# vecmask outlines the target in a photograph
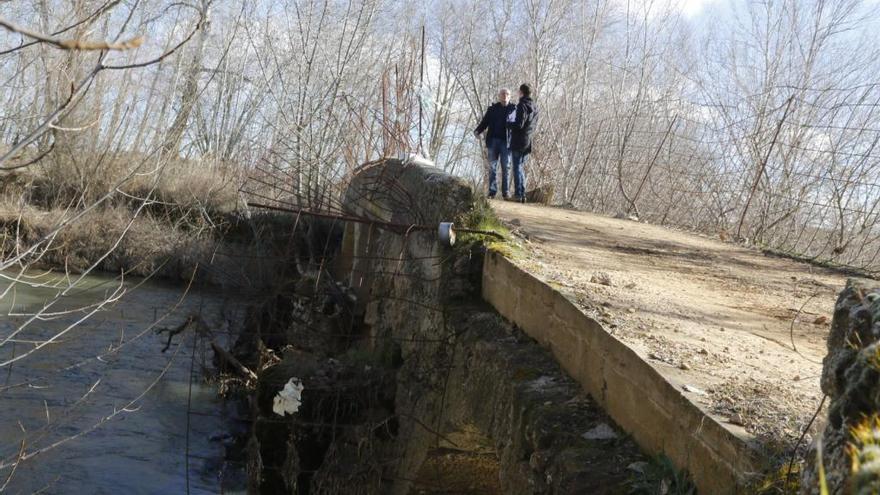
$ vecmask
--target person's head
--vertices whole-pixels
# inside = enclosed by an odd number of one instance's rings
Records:
[[[501,88],[498,93],[498,102],[502,104],[502,105],[506,105],[509,103],[510,99],[510,93],[509,89],[505,88]]]
[[[529,84],[523,83],[519,88],[520,97],[530,97],[531,93],[531,88]]]

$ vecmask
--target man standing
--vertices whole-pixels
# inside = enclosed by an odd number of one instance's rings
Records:
[[[531,137],[537,121],[538,111],[531,97],[531,87],[527,84],[522,84],[519,89],[519,100],[516,106],[515,116],[507,125],[510,132],[510,146],[513,170],[515,189],[514,193],[518,202],[525,203],[525,170],[526,159],[532,150]]]
[[[510,149],[510,132],[507,127],[507,123],[512,117],[515,107],[510,101],[510,91],[503,87],[498,94],[498,102],[489,106],[474,133],[478,138],[482,132],[488,129],[486,136],[486,143],[490,168],[489,173],[489,188],[488,195],[490,199],[495,197],[497,190],[497,178],[496,171],[499,159],[501,163],[502,181],[502,195],[506,200],[508,196]]]

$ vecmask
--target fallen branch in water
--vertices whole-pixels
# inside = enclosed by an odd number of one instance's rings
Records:
[[[212,341],[211,346],[215,353],[220,359],[229,364],[248,379],[255,381],[257,380],[257,375],[239,361],[227,351],[217,344],[216,342]]]

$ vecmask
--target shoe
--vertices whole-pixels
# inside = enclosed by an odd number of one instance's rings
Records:
[[[495,198],[495,194],[488,194],[488,196],[487,196],[489,200],[494,200]]]
[[[511,199],[509,195],[505,195],[502,197],[503,201],[510,201]]]
[[[518,200],[519,203],[525,204],[526,202],[526,198],[524,197],[519,197]]]

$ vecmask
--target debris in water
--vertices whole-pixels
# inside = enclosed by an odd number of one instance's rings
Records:
[[[302,383],[298,378],[294,377],[287,382],[282,390],[275,397],[273,403],[273,412],[281,416],[297,412],[302,402],[302,391],[305,389]]]
[[[601,423],[583,434],[582,437],[587,440],[608,440],[615,439],[619,436],[607,423]]]

